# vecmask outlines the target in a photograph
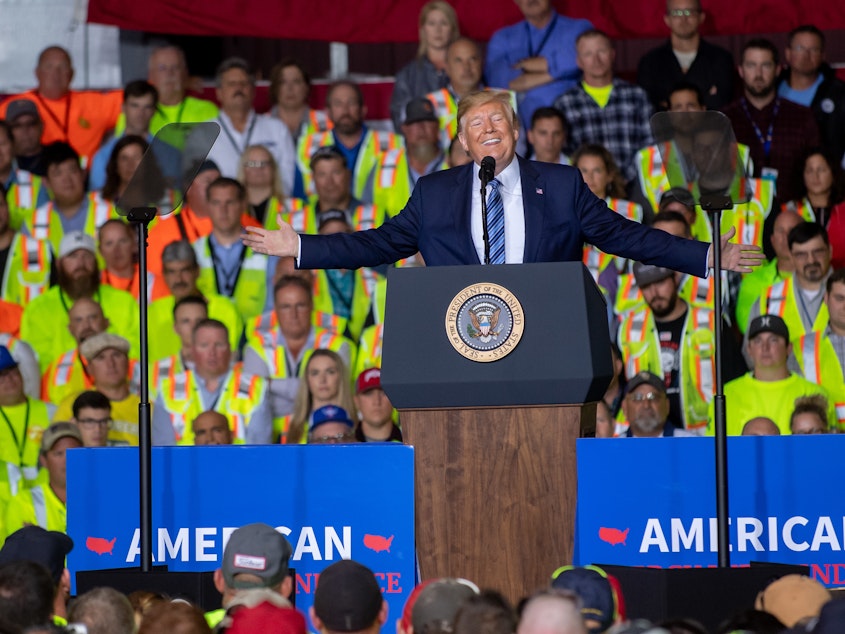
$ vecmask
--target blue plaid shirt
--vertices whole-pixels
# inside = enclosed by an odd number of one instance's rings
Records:
[[[604,145],[614,157],[627,181],[636,178],[636,166],[633,160],[637,151],[641,148],[654,143],[650,126],[650,117],[654,111],[645,90],[615,77],[612,82],[613,87],[607,105],[602,109],[585,90],[580,83],[558,97],[554,104],[565,116],[569,130],[566,153],[570,154],[583,143],[596,143]]]

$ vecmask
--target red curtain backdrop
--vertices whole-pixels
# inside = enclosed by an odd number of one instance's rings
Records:
[[[113,25],[128,29],[188,35],[244,36],[365,43],[417,41],[417,13],[426,0],[145,0],[141,3],[122,0],[89,0],[88,22]],[[730,35],[735,34],[785,32],[800,24],[812,23],[826,30],[845,28],[845,2],[837,0],[703,0],[708,16],[702,30],[706,34]],[[662,20],[665,4],[664,0],[567,0],[552,3],[565,15],[587,18],[614,37],[624,39],[666,36],[667,32]],[[450,0],[458,14],[462,33],[485,42],[495,29],[519,21],[521,14],[512,0]]]

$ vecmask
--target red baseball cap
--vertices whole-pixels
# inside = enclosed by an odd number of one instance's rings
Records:
[[[375,389],[381,389],[381,371],[379,367],[366,369],[358,375],[356,386],[356,392],[359,394]]]

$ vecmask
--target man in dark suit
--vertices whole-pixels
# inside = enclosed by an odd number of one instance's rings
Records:
[[[420,178],[404,210],[374,230],[327,236],[298,235],[283,221],[277,231],[249,227],[243,237],[245,244],[262,253],[297,257],[299,268],[354,268],[391,263],[420,251],[427,265],[479,264],[485,260],[478,167],[485,156],[495,158],[495,176],[504,211],[504,263],[567,261],[581,261],[583,243],[592,243],[608,253],[704,277],[711,259],[708,244],[680,239],[627,220],[611,210],[588,189],[575,168],[528,161],[514,154],[518,132],[508,93],[482,91],[467,96],[459,103],[459,140],[475,163]],[[757,247],[728,243],[734,230],[722,236],[723,268],[747,273],[763,259]]]

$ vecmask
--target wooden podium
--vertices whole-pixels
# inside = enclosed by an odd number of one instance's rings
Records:
[[[552,570],[572,560],[577,486],[576,439],[594,429],[595,405],[612,377],[606,305],[588,272],[580,263],[539,264],[391,269],[387,295],[382,384],[399,411],[405,440],[415,447],[416,535],[421,577],[460,576],[500,590],[513,601],[548,583]],[[494,295],[515,306],[510,325],[523,333],[507,355],[485,363],[466,357],[498,355],[502,352],[474,351],[472,335],[463,337],[469,344],[458,342],[458,330],[479,337],[478,320],[467,316],[467,311],[483,304],[476,312],[494,312]],[[506,320],[499,315],[499,329],[507,328]]]

